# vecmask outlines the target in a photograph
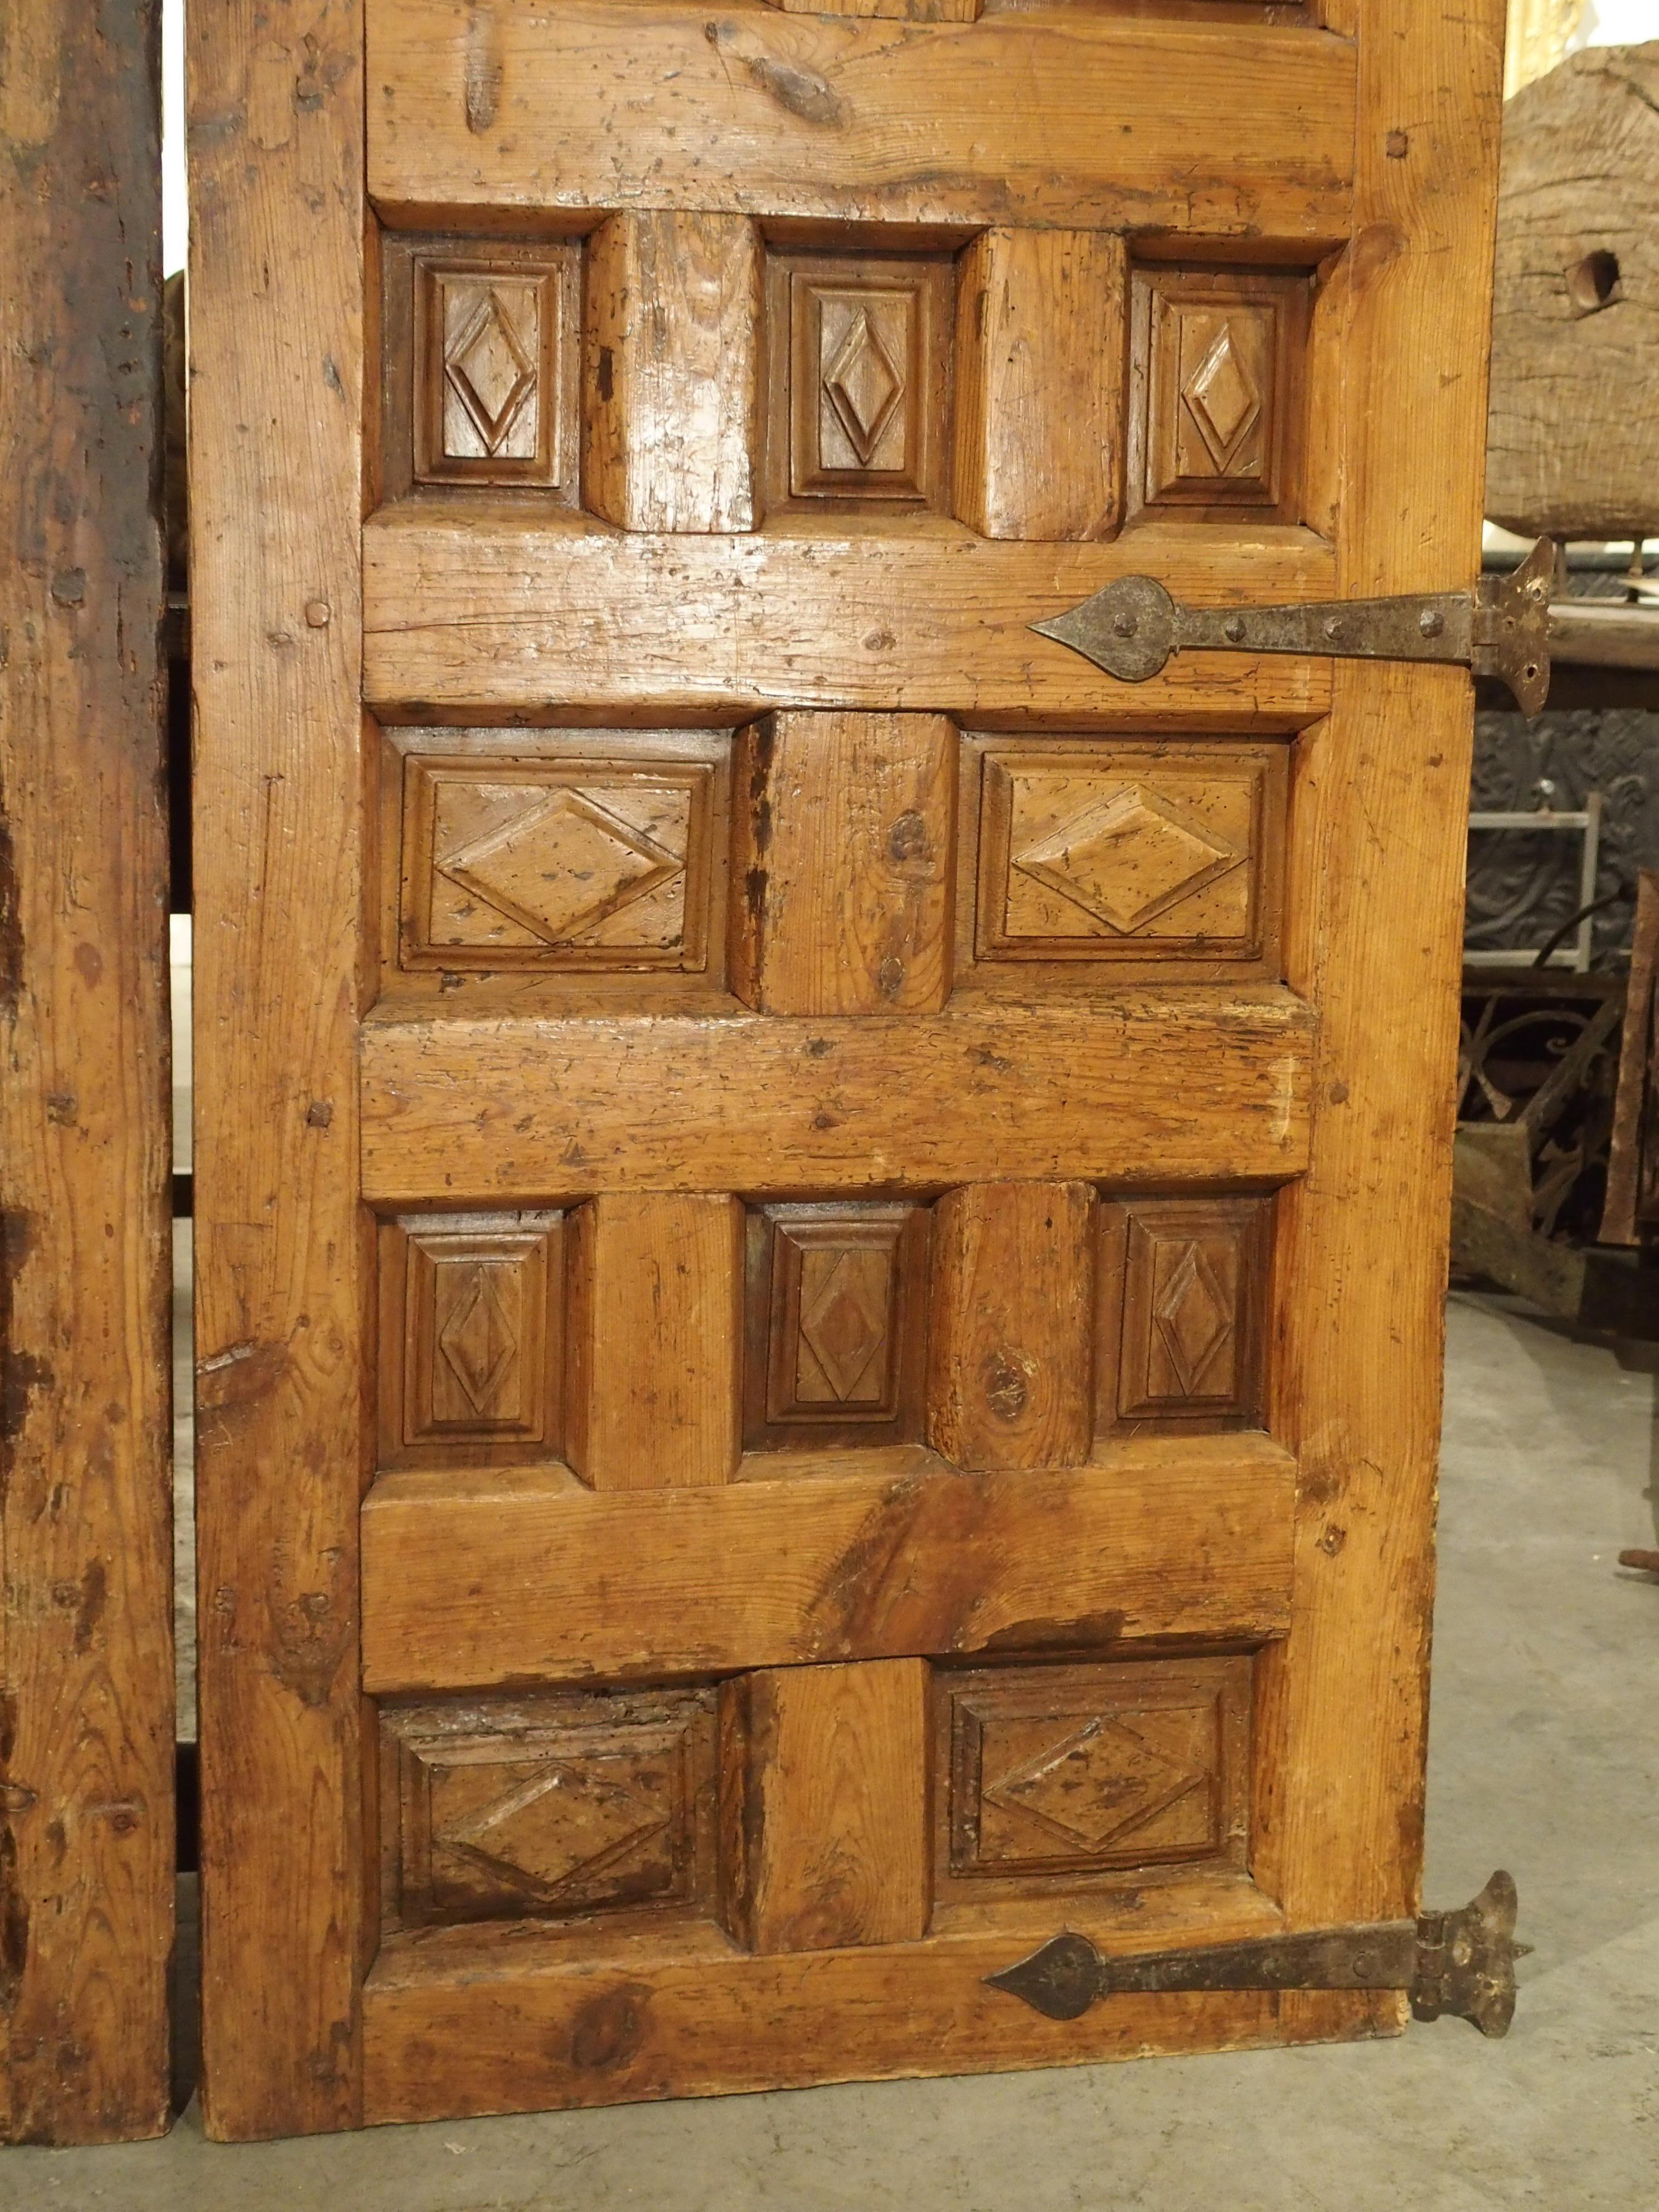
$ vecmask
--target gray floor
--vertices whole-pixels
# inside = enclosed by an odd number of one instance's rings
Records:
[[[1528,1940],[1516,2026],[1502,2045],[1447,2021],[1384,2045],[1153,2062],[1082,2071],[859,2087],[388,2130],[351,2138],[228,2148],[205,2144],[192,2106],[164,2142],[94,2152],[0,2154],[0,2208],[107,2212],[282,2212],[318,2205],[344,2212],[774,2212],[893,2206],[924,2212],[1449,2212],[1530,2206],[1656,2212],[1659,2187],[1659,1583],[1617,1569],[1619,1547],[1654,1542],[1655,1353],[1575,1342],[1499,1300],[1457,1296],[1453,1304],[1428,1837],[1430,1901],[1463,1903],[1500,1862],[1517,1875]]]

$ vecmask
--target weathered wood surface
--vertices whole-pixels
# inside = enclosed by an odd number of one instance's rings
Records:
[[[475,129],[466,93],[477,11],[464,0],[377,0],[369,9],[369,192],[396,220],[441,207],[471,223],[576,222],[595,207],[723,208],[755,215],[973,227],[999,222],[1330,240],[1346,230],[1352,169],[1353,49],[1304,27],[1123,20],[1081,9],[993,16],[957,26],[787,13],[738,0],[714,18],[680,0],[564,0],[556,11],[493,4],[493,99],[485,127]]]
[[[579,524],[542,529],[483,506],[472,513],[391,509],[364,528],[364,685],[371,704],[465,710],[487,699],[505,716],[632,708],[744,714],[767,706],[1041,713],[1080,728],[1115,722],[1183,730],[1299,727],[1328,708],[1329,664],[1291,657],[1203,653],[1178,655],[1152,681],[1122,685],[1030,628],[1125,574],[1151,573],[1189,605],[1331,597],[1335,581],[1331,549],[1300,530],[1222,531],[1196,544],[1191,532],[1143,530],[1109,545],[988,542],[946,521],[884,537],[824,526],[741,536],[623,536]]]
[[[1268,1420],[1301,1456],[1294,1618],[1289,1638],[1264,1656],[1258,1694],[1253,1868],[1297,1927],[1414,1914],[1421,1879],[1423,1778],[1461,950],[1462,890],[1472,734],[1472,686],[1461,670],[1347,665],[1339,669],[1333,716],[1297,745],[1288,860],[1287,976],[1322,1009],[1310,1170],[1280,1199],[1274,1269],[1277,1330]],[[1346,358],[1347,391],[1334,450],[1341,587],[1346,595],[1431,591],[1465,586],[1479,567],[1484,341],[1488,308],[1503,12],[1498,0],[1451,15],[1422,0],[1374,0],[1361,27],[1359,230],[1315,309]]]
[[[1659,871],[1640,870],[1620,1054],[1617,1091],[1600,1242],[1635,1247],[1659,1215],[1659,1127],[1656,1127],[1656,1092],[1655,1057],[1659,1043]]]
[[[0,1438],[0,2135],[15,2142],[94,2142],[159,2134],[167,2124],[167,1964],[173,1938],[173,1859],[167,836],[162,758],[161,318],[157,8],[151,0],[112,0],[92,28],[74,0],[9,0],[0,33],[0,293],[5,324],[0,426],[0,1020],[6,1062],[0,1121],[0,1334],[3,1335],[4,1419]]]
[[[356,1990],[364,1960],[361,1708],[356,1669],[358,1499],[368,1444],[368,1226],[356,1192],[356,1011],[362,969],[358,570],[364,306],[361,27],[355,0],[228,0],[189,19],[192,146],[191,469],[196,727],[196,1233],[205,2124],[214,2136],[264,2136],[351,2124],[360,2117]]]
[[[1301,1172],[1307,1155],[1312,1014],[1289,992],[1258,986],[1238,993],[1126,991],[1065,1008],[975,1004],[935,1017],[845,1016],[811,1021],[745,1015],[368,1024],[363,1032],[362,1187],[374,1202],[568,1198],[605,1190],[808,1188],[828,1193],[994,1180],[1005,1176],[1177,1183],[1229,1176],[1279,1179]]]
[[[364,1680],[368,1694],[534,1680],[643,1678],[874,1657],[1088,1647],[1164,1634],[1261,1638],[1281,1632],[1289,1610],[1291,1459],[1263,1435],[1139,1440],[1084,1468],[968,1475],[934,1466],[905,1474],[841,1461],[832,1475],[612,1495],[585,1492],[572,1480],[398,1474],[380,1478],[363,1508]],[[870,1559],[895,1563],[887,1576],[866,1571]]]
[[[1485,506],[1488,515],[1522,534],[1618,538],[1659,532],[1659,416],[1651,403],[1652,363],[1659,341],[1659,41],[1644,46],[1586,49],[1517,93],[1504,108],[1502,175],[1498,200]]]

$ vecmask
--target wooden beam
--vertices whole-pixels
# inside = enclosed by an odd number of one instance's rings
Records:
[[[360,2118],[357,1991],[365,1959],[357,1637],[356,1509],[370,1446],[363,1369],[369,1354],[367,1219],[357,1202],[356,1059],[362,896],[358,538],[362,477],[363,245],[362,27],[356,0],[222,0],[189,16],[192,167],[191,454],[196,760],[195,1103],[204,2115],[210,2135],[240,2139],[349,2126]]]
[[[979,1000],[934,1017],[845,1016],[813,1020],[747,1014],[367,1024],[362,1038],[363,1194],[374,1204],[560,1202],[600,1191],[810,1189],[821,1194],[1003,1179],[1067,1178],[1169,1187],[1218,1180],[1285,1180],[1305,1164],[1313,1016],[1304,1003],[1275,986],[1129,989],[1041,1007]]]
[[[850,1659],[1096,1645],[1164,1635],[1256,1640],[1281,1632],[1287,1618],[1294,1462],[1265,1435],[1139,1440],[1083,1468],[964,1475],[935,1462],[901,1474],[849,1454],[834,1475],[620,1493],[587,1492],[568,1477],[420,1473],[381,1476],[363,1506],[364,1677],[368,1695],[558,1680],[643,1679]],[[893,1571],[872,1576],[870,1560],[895,1561]]]
[[[167,1966],[173,1934],[173,1860],[167,825],[163,758],[159,13],[155,0],[110,0],[94,28],[78,0],[9,0],[0,40],[0,294],[5,324],[0,405],[0,1039],[6,1065],[0,1108],[0,1336],[3,1340],[5,1421],[0,1440],[0,2133],[11,2141],[81,2144],[158,2135],[168,2124]]]
[[[372,705],[476,719],[483,700],[502,721],[628,711],[741,718],[768,705],[1065,715],[1066,728],[1297,729],[1327,711],[1330,664],[1291,657],[1188,653],[1146,684],[1122,684],[1028,626],[1071,606],[1122,574],[1151,572],[1189,605],[1331,597],[1335,581],[1331,548],[1301,529],[1139,530],[1110,544],[989,542],[947,520],[917,524],[895,538],[822,528],[728,536],[623,535],[580,520],[533,527],[516,511],[456,502],[440,515],[413,504],[383,511],[365,526],[365,692]]]
[[[532,224],[606,207],[724,208],[757,216],[976,227],[995,222],[1333,240],[1346,233],[1353,159],[1353,48],[1301,27],[1116,20],[1081,11],[942,26],[788,14],[734,0],[716,18],[682,0],[562,0],[556,9],[494,7],[493,97],[487,119],[467,95],[477,35],[468,0],[374,0],[368,11],[369,191],[394,222]]]
[[[1302,1455],[1294,1626],[1259,1668],[1252,1867],[1298,1928],[1411,1916],[1419,1907],[1433,1546],[1473,698],[1469,678],[1456,669],[1345,664],[1330,720],[1297,742],[1292,765],[1285,972],[1321,1010],[1311,1171],[1279,1200],[1275,1238],[1278,1329],[1269,1421]],[[1352,596],[1466,587],[1479,570],[1486,359],[1504,19],[1502,0],[1448,11],[1435,0],[1367,0],[1359,29],[1361,116],[1357,236],[1316,303],[1315,345],[1340,364],[1346,392],[1335,452],[1340,589]]]

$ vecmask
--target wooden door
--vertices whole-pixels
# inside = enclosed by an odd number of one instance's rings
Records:
[[[1028,628],[1127,572],[1207,603],[1459,586],[1475,568],[1500,10],[1431,4],[987,6],[881,0],[840,13],[661,0],[231,0],[196,17],[199,1249],[208,2118],[220,2135],[1396,2031],[1394,1994],[1121,1997],[1060,2025],[985,1983],[1064,1925],[1117,1951],[1398,1916],[1416,1905],[1468,681],[1460,671],[1189,655],[1143,686],[1120,685]]]

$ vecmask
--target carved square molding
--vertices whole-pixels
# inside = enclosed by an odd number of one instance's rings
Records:
[[[1143,507],[1231,514],[1244,507],[1288,522],[1298,520],[1299,468],[1309,280],[1299,272],[1143,269],[1136,272],[1132,309],[1132,398],[1128,482],[1130,510]]]
[[[947,500],[954,268],[949,256],[905,258],[776,252],[768,262],[768,498],[772,506],[840,500],[942,509]]]
[[[580,248],[578,243],[418,239],[388,233],[383,240],[383,471],[385,495],[395,498],[415,483],[533,488],[554,495],[561,505],[577,503],[576,423]]]
[[[727,740],[697,733],[654,747],[648,733],[617,732],[612,740],[584,735],[580,750],[534,757],[528,734],[466,733],[482,738],[478,751],[441,753],[411,750],[403,763],[398,960],[404,969],[666,969],[700,974],[709,962],[711,898],[717,870],[715,814]],[[495,750],[503,741],[526,750]]]
[[[921,1434],[929,1211],[902,1201],[774,1204],[750,1212],[747,1234],[744,1442],[749,1448],[813,1449],[838,1443],[871,1445],[916,1440]]]
[[[1250,1662],[1231,1658],[983,1668],[939,1676],[941,1834],[940,1888],[994,1896],[998,1884],[1024,1885],[1037,1877],[1070,1885],[1089,1877],[1203,1863],[1241,1868],[1245,1853]]]
[[[1263,749],[1128,747],[1079,740],[1039,746],[992,743],[981,747],[975,952],[981,961],[1124,961],[1168,954],[1243,963],[1263,957],[1266,922],[1276,910],[1279,821],[1267,817],[1281,805],[1282,762]]]
[[[380,1462],[385,1466],[484,1463],[558,1457],[561,1448],[563,1224],[557,1212],[520,1212],[497,1214],[410,1218],[382,1223],[380,1232]]]
[[[1103,1431],[1126,1422],[1182,1430],[1241,1428],[1260,1425],[1264,1402],[1265,1319],[1271,1199],[1246,1196],[1121,1200],[1103,1205],[1100,1221],[1100,1356],[1097,1361],[1097,1428]]]
[[[714,1877],[714,1693],[692,1689],[445,1703],[382,1710],[383,1926],[387,1930],[505,1917],[560,1920],[628,1910],[684,1915],[708,1905]]]

